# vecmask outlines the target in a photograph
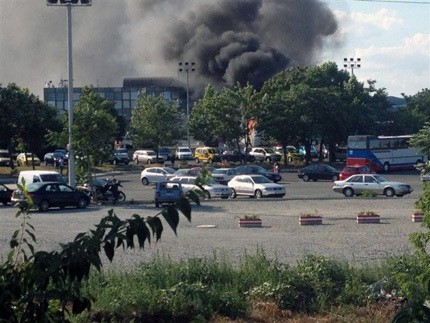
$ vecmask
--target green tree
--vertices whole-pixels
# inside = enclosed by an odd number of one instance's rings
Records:
[[[406,103],[407,107],[412,111],[414,115],[418,116],[419,120],[421,120],[421,128],[425,122],[430,122],[430,89],[424,89],[413,96],[404,96]]]
[[[53,130],[53,131],[61,129],[61,122],[57,118],[57,110],[40,100],[34,95],[29,93],[28,89],[23,89],[12,83],[5,87],[0,87],[0,147],[8,148],[11,151],[18,147],[23,151],[27,151],[32,152],[41,157],[49,144],[45,137],[47,131]]]
[[[178,108],[177,102],[165,99],[162,95],[158,96],[151,95],[142,90],[139,95],[135,108],[132,113],[130,128],[130,132],[134,145],[138,147],[153,147],[158,157],[158,147],[173,145],[176,141],[184,136],[185,132],[182,125],[182,116]]]
[[[219,128],[222,127],[222,123],[223,119],[217,118],[215,113],[220,107],[220,94],[216,92],[212,85],[208,85],[206,88],[202,99],[197,102],[194,107],[189,121],[190,133],[195,140],[203,141],[207,145],[211,145],[218,139],[219,133]]]

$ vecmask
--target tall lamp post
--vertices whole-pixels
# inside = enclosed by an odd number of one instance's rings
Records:
[[[67,51],[68,57],[68,122],[68,151],[69,155],[68,160],[68,182],[70,186],[75,187],[76,185],[75,166],[74,153],[73,136],[72,132],[73,118],[73,70],[72,47],[72,6],[91,6],[93,0],[47,0],[47,6],[66,6],[67,10],[67,39],[68,47]]]
[[[187,135],[188,147],[190,147],[190,139],[189,122],[190,114],[189,93],[189,73],[195,71],[195,62],[190,62],[187,61],[183,62],[179,62],[179,66],[178,71],[186,73],[186,106],[187,126]]]
[[[344,68],[350,68],[351,70],[351,75],[354,75],[354,69],[359,68],[361,68],[361,58],[344,58]]]

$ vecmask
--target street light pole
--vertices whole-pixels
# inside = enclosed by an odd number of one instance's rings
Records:
[[[189,122],[190,114],[189,93],[189,73],[195,71],[195,62],[187,62],[187,61],[183,63],[179,61],[179,72],[185,72],[186,74],[186,101],[187,131],[187,135],[188,147],[190,147],[191,146],[190,141]]]
[[[349,58],[349,61],[348,58],[344,58],[344,68],[350,68],[351,70],[351,75],[354,75],[354,68],[361,68],[361,58],[356,58],[358,59],[353,58]]]
[[[67,6],[67,56],[68,64],[67,62],[68,70],[68,154],[69,152],[68,161],[68,182],[70,186],[75,187],[76,185],[75,166],[74,149],[72,128],[73,124],[73,74],[72,41],[72,5],[91,6],[91,0],[59,0],[59,4],[57,0],[47,0],[47,6]]]

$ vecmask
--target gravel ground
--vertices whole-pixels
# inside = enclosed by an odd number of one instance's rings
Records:
[[[244,253],[253,254],[259,250],[264,252],[268,257],[276,257],[279,261],[293,265],[307,254],[311,254],[333,257],[340,260],[345,260],[354,265],[361,265],[378,262],[388,257],[413,252],[413,247],[409,240],[409,234],[425,229],[419,224],[411,221],[414,205],[422,190],[418,185],[414,185],[415,189],[412,194],[399,198],[345,198],[339,194],[330,192],[330,183],[309,183],[291,182],[288,178],[286,198],[256,200],[244,197],[240,197],[234,200],[217,200],[203,201],[201,206],[193,206],[192,223],[188,222],[184,216],[180,215],[180,221],[176,236],[163,219],[164,229],[161,241],[145,246],[145,250],[126,251],[118,250],[111,265],[105,258],[106,268],[130,269],[159,255],[167,256],[174,260],[185,259],[191,257],[225,257],[236,263]],[[33,213],[31,223],[36,229],[37,250],[52,250],[58,248],[59,243],[72,241],[76,234],[87,231],[100,221],[110,208],[105,206],[92,206],[84,210],[52,210],[46,213]],[[21,223],[15,217],[16,210],[11,207],[0,207],[0,251],[3,256],[7,254],[10,237]],[[153,216],[161,211],[150,204],[141,204],[114,206],[115,213],[121,218],[128,218],[134,213],[144,216]],[[299,226],[298,221],[299,213],[317,210],[323,217],[323,225],[313,226]],[[355,212],[372,209],[381,215],[381,224],[357,224],[355,220]],[[259,215],[263,221],[263,228],[239,228],[236,221],[239,217],[249,213]],[[323,196],[310,198],[294,187],[311,187],[307,184],[329,189],[323,191]],[[198,228],[199,225],[214,225],[214,228]],[[137,195],[142,186],[136,186],[136,201]],[[131,184],[126,182],[124,186],[130,190]]]

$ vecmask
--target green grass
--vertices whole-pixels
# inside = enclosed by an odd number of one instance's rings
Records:
[[[338,317],[343,309],[361,309],[377,303],[377,298],[370,286],[378,281],[389,292],[395,290],[399,291],[399,286],[393,273],[401,271],[419,272],[418,263],[414,257],[392,258],[382,264],[371,267],[353,268],[346,263],[317,256],[307,256],[292,267],[266,257],[263,251],[253,255],[244,255],[235,266],[225,259],[214,254],[211,258],[185,260],[178,262],[174,262],[164,257],[159,257],[149,263],[144,264],[137,270],[130,272],[111,271],[103,273],[94,273],[85,288],[85,292],[94,299],[93,314],[79,317],[79,321],[102,315],[104,319],[129,320],[140,317],[173,320],[213,319],[219,317],[246,321],[254,315],[255,306],[259,304],[273,304],[278,310],[299,315],[325,315],[334,311]]]

